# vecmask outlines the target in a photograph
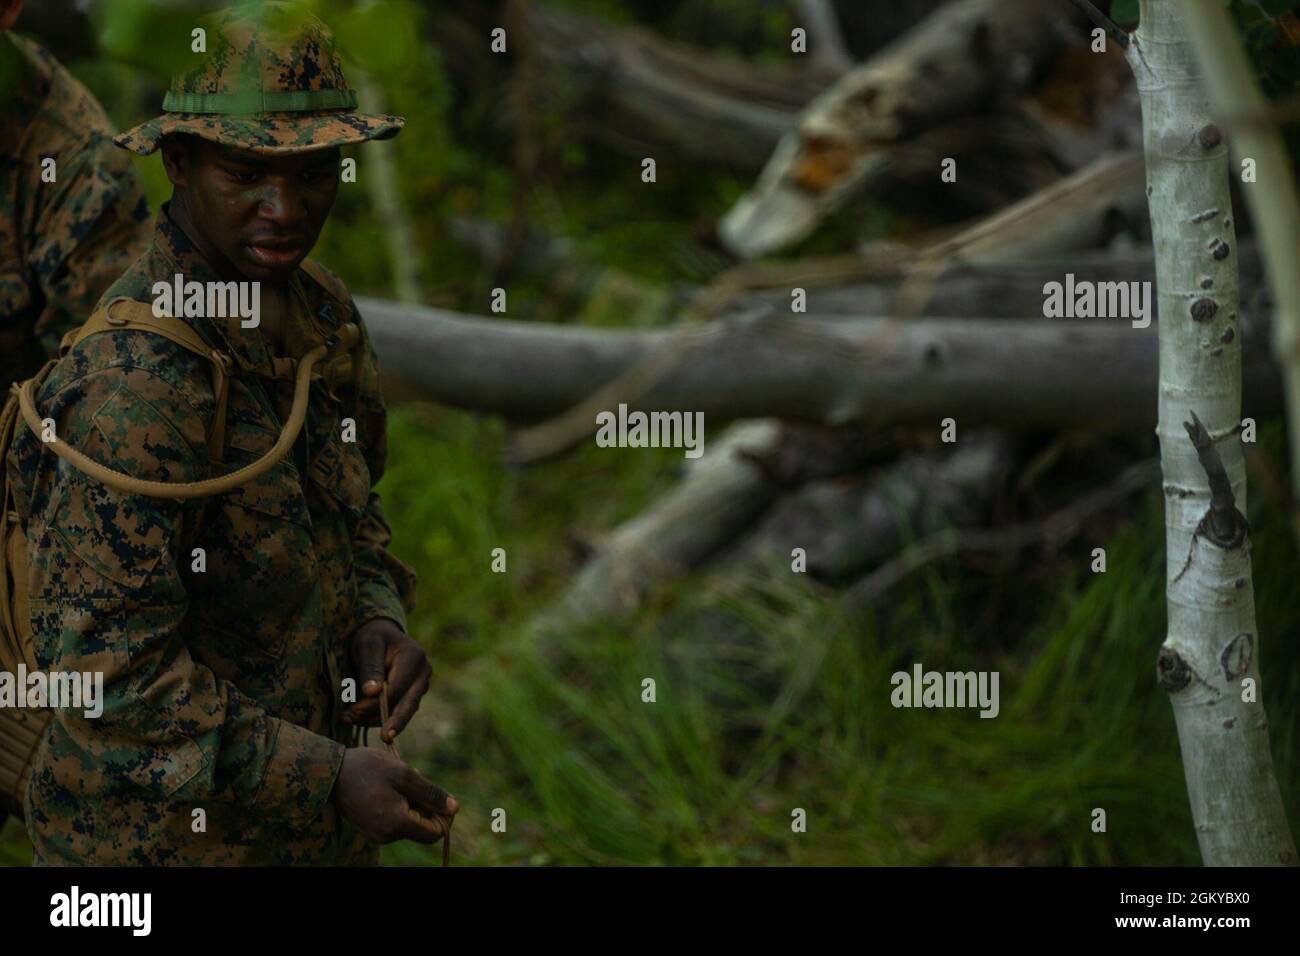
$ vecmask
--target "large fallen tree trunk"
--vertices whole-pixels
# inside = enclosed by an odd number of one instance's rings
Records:
[[[933,425],[952,415],[963,425],[981,423],[1111,430],[1147,429],[1156,421],[1148,396],[1157,383],[1156,325],[1136,330],[1126,320],[882,319],[815,317],[763,309],[703,325],[673,367],[629,405],[644,410],[703,412],[709,421],[772,417],[837,424],[853,422]],[[608,330],[467,317],[444,311],[358,299],[386,372],[400,380],[398,390],[451,406],[500,414],[515,421],[534,421],[566,410],[682,334],[674,330]],[[1281,384],[1264,329],[1242,330],[1247,414],[1267,415],[1281,408]]]
[[[1032,304],[1018,315],[1035,315],[1041,306],[1041,275],[1048,266],[1042,255],[1089,247],[1089,240],[1116,228],[1111,219],[1131,217],[1139,208],[1145,213],[1141,152],[1103,156],[1087,168],[953,234],[909,248],[893,243],[871,243],[857,255],[809,261],[748,263],[723,273],[691,297],[685,315],[693,322],[724,314],[748,288],[771,288],[766,304],[779,311],[782,296],[810,287],[831,287],[857,276],[875,281],[865,289],[851,288],[843,298],[850,314],[886,314],[907,318],[922,314],[943,314],[925,308],[941,276],[945,294],[959,293],[957,315],[968,315],[982,307],[978,296],[970,294],[971,278],[953,272],[956,264],[1018,263],[1030,250],[1036,251],[1038,280],[1023,296],[1008,296],[1008,292],[1020,292],[997,271],[980,271],[975,277],[995,278],[995,285],[975,287],[974,292],[988,291],[992,310],[1005,309],[1010,302]],[[600,412],[636,398],[676,363],[684,338],[659,351],[560,416],[515,435],[510,457],[521,464],[561,453],[591,434],[592,422]],[[1075,278],[1112,287],[1115,276],[1104,272],[1094,277],[1073,273],[1075,259],[1068,266]],[[888,279],[903,281],[896,289]],[[1100,264],[1108,266],[1113,257],[1106,257]]]

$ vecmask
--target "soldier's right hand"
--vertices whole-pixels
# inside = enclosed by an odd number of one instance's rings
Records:
[[[448,825],[460,807],[455,798],[424,778],[418,771],[386,753],[363,748],[348,748],[334,787],[334,798],[341,813],[372,842],[386,844],[404,838],[427,844],[435,843],[442,837],[442,828],[431,818],[435,815],[446,818]]]

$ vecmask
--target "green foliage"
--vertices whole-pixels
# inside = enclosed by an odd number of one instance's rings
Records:
[[[1127,28],[1135,27],[1139,20],[1139,0],[1113,0],[1110,7],[1110,16],[1116,23]]]
[[[1300,5],[1300,0],[1258,0],[1258,4],[1264,13],[1272,17],[1278,17],[1296,10]]]
[[[786,574],[746,585],[683,581],[628,624],[596,623],[563,638],[563,659],[543,661],[513,639],[543,597],[554,594],[572,568],[556,550],[566,525],[583,514],[554,515],[550,509],[582,489],[541,491],[580,479],[593,457],[553,464],[503,486],[480,460],[461,481],[427,479],[417,500],[398,479],[385,494],[405,558],[439,565],[416,626],[426,638],[452,615],[477,619],[484,630],[459,650],[438,636],[430,644],[441,673],[427,706],[453,711],[457,734],[421,762],[426,773],[457,793],[465,808],[457,824],[457,858],[464,863],[825,864],[990,863],[1192,865],[1198,861],[1171,707],[1154,680],[1154,658],[1164,632],[1162,501],[1154,490],[1119,531],[1107,538],[1108,572],[1091,576],[1083,546],[1003,593],[945,563],[906,581],[869,614],[854,619]],[[1279,509],[1257,493],[1251,507],[1258,615],[1274,753],[1288,806],[1300,795],[1295,733],[1299,678],[1294,640],[1300,612],[1290,593],[1296,550]],[[917,661],[934,670],[995,669],[1001,672],[1002,714],[987,721],[972,711],[894,710],[889,675]],[[583,509],[626,499],[630,512],[665,476],[657,463],[622,454],[602,473],[603,489],[586,488]],[[398,477],[415,460],[459,471],[467,462],[402,414],[395,443]],[[433,514],[471,543],[465,560],[457,543],[421,555],[406,530],[427,520]],[[485,575],[486,547],[497,539],[511,550],[509,575]],[[389,862],[433,863],[436,853],[406,845],[386,850]],[[1275,423],[1262,436],[1269,455],[1282,452],[1281,428]],[[808,813],[808,833],[792,834],[789,814],[798,806]],[[465,507],[490,525],[490,532],[461,529]],[[490,813],[498,806],[507,812],[507,833],[490,833]],[[657,681],[657,703],[641,702],[641,680]],[[1107,811],[1107,834],[1090,830],[1095,807]],[[1028,619],[1010,632],[999,622]]]
[[[1293,44],[1282,42],[1277,19],[1300,10],[1300,0],[1225,0],[1225,5],[1229,6],[1240,33],[1259,72],[1266,92],[1271,95],[1295,90],[1300,80],[1300,50]],[[1110,9],[1110,17],[1126,28],[1137,27],[1139,20],[1139,0],[1114,0]]]
[[[120,63],[129,64],[165,83],[172,75],[191,63],[191,32],[205,11],[204,5],[196,0],[181,0],[177,3],[166,0],[115,0],[115,2],[95,4],[91,11],[101,49],[106,56]]]
[[[1240,33],[1244,37],[1253,62],[1258,71],[1264,92],[1272,99],[1300,90],[1300,47],[1293,42],[1284,42],[1275,18],[1294,12],[1300,5],[1300,0],[1260,0],[1258,5],[1240,0],[1233,0],[1231,9]]]
[[[672,484],[682,454],[674,449],[648,450],[646,455],[619,455],[589,444],[562,459],[522,472],[502,468],[506,433],[500,422],[420,403],[393,410],[389,428],[390,463],[380,488],[393,526],[409,533],[395,533],[394,551],[420,574],[419,605],[433,614],[416,614],[411,627],[440,660],[468,661],[494,648],[502,635],[501,621],[513,617],[522,622],[571,572],[578,556],[566,545],[576,528],[603,529],[626,519]],[[508,574],[489,574],[492,548],[506,549]]]

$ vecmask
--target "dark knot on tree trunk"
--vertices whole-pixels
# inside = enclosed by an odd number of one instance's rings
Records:
[[[1191,670],[1183,658],[1173,649],[1163,645],[1158,653],[1157,668],[1157,679],[1160,687],[1169,693],[1177,693],[1187,686],[1191,679]]]

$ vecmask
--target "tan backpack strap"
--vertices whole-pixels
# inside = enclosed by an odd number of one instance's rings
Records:
[[[319,379],[333,390],[349,383],[353,379],[352,364],[352,357],[347,355],[336,356],[321,364],[313,374],[314,379]],[[291,382],[296,380],[298,360],[286,357],[272,356],[270,360],[272,369],[270,376],[273,380]],[[259,375],[256,370],[250,374]]]
[[[207,344],[197,332],[183,321],[168,315],[154,316],[152,304],[118,296],[92,315],[82,326],[67,333],[60,343],[60,357],[90,335],[106,331],[125,329],[146,331],[161,335],[211,363],[216,410],[213,426],[208,442],[209,455],[213,461],[221,462],[224,457],[230,371],[234,363],[229,355]]]
[[[108,468],[90,459],[57,437],[43,444],[74,467],[107,485],[123,492],[180,500],[205,497],[225,492],[257,477],[272,468],[290,451],[305,421],[312,369],[321,358],[336,351],[348,351],[360,340],[360,329],[353,323],[345,323],[328,341],[313,348],[300,360],[290,415],[275,445],[255,462],[226,475],[194,482],[172,483],[140,479]],[[14,384],[10,390],[17,394],[24,420],[39,438],[42,430],[41,418],[35,406],[35,380],[30,380],[20,385]]]
[[[65,335],[60,347],[60,356],[89,335],[104,331],[119,329],[133,329],[149,331],[159,334],[205,359],[209,359],[213,350],[196,331],[183,321],[168,315],[154,316],[152,304],[123,297],[117,297],[91,315],[83,325]]]

